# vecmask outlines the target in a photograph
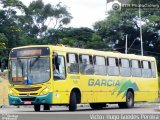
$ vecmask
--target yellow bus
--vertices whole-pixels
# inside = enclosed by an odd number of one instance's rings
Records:
[[[50,45],[35,45],[31,46],[18,47],[11,50],[9,58],[9,81],[10,83],[8,96],[10,105],[34,105],[34,111],[40,111],[43,104],[45,110],[50,110],[50,106],[55,105],[67,105],[70,111],[73,111],[77,109],[77,104],[89,104],[91,108],[96,109],[100,109],[107,106],[105,104],[118,104],[120,108],[130,108],[134,107],[135,102],[155,101],[158,97],[158,77],[157,72],[156,61],[154,57],[134,55],[135,54],[124,54],[116,52],[102,51],[87,49],[74,48],[68,47],[61,45],[54,46]]]

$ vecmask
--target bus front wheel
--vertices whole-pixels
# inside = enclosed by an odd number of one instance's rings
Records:
[[[77,108],[77,102],[76,98],[76,94],[73,90],[73,92],[71,92],[70,97],[69,110],[70,111],[75,111]]]
[[[50,110],[50,105],[44,105],[44,110]]]
[[[34,105],[34,109],[36,112],[40,111],[40,105]]]
[[[128,91],[126,95],[126,102],[124,102],[118,103],[120,109],[121,108],[130,108],[134,107],[134,96],[133,92],[129,91]]]

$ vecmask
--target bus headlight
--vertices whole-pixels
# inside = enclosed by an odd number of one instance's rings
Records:
[[[51,88],[50,87],[46,87],[45,90],[44,88],[40,94],[41,95],[49,94],[47,93],[49,92]]]

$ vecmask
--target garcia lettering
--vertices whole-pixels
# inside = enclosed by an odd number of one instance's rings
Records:
[[[88,84],[88,86],[119,86],[120,85],[120,81],[118,80],[102,80],[96,79],[98,80],[93,79],[89,79]]]

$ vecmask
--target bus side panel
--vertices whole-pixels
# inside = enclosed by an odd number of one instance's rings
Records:
[[[54,92],[53,95],[53,100],[52,98],[53,102],[52,100],[53,104],[68,104],[69,103],[69,99],[68,99],[70,94],[68,93],[70,92]]]
[[[158,86],[157,78],[146,78],[138,77],[140,78],[132,77],[110,76],[92,75],[70,74],[67,73],[67,74],[67,79],[63,80],[54,81],[53,103],[64,103],[68,104],[69,102],[70,93],[73,88],[79,88],[81,93],[81,103],[86,103],[111,102],[122,102],[126,101],[126,93],[129,88],[133,89],[134,93],[135,100],[136,102],[141,101],[152,101],[156,99],[158,95],[157,96],[158,90]],[[67,56],[63,53],[59,52],[59,55]],[[67,68],[66,66],[66,70],[67,72]]]
[[[158,97],[158,88],[157,83],[158,79],[156,78],[138,78],[140,79],[136,79],[132,80],[135,81],[137,83],[138,87],[138,91],[136,92],[135,93],[135,101],[155,101]]]
[[[82,98],[82,102],[86,103],[93,102],[125,102],[126,100],[126,93],[129,88],[131,88],[134,92],[134,98],[135,102],[144,101],[154,101],[158,96],[158,92],[157,79],[153,78],[133,78],[127,77],[129,78],[110,76],[106,77],[98,76],[91,76],[87,77],[83,77],[83,82],[80,88],[82,88],[84,98]],[[107,80],[108,81],[107,84],[103,84],[98,82],[98,81]],[[116,80],[117,82],[119,79],[120,85],[121,87],[118,86],[117,88],[116,84]],[[93,82],[89,82],[89,80],[94,78],[95,79],[91,81]],[[128,83],[128,87],[127,85],[124,85],[125,87],[123,88],[123,84],[125,84]],[[145,80],[145,84],[144,82]]]
[[[89,75],[91,76],[84,75],[86,76],[81,76],[81,80],[80,87],[83,93],[84,99],[82,96],[82,103],[87,103],[110,102],[120,102],[125,101],[125,94],[124,96],[125,91],[121,92],[120,93],[118,89],[116,90],[114,90],[116,86],[118,86],[120,77],[115,77],[111,76],[113,77],[106,76],[108,77],[101,76],[97,76]]]
[[[88,81],[90,77],[91,79],[93,75],[80,75],[79,86],[80,89],[81,87],[82,95],[81,102],[84,103],[89,103],[94,102],[95,98],[94,91],[93,93],[94,88],[89,86],[89,85]]]

